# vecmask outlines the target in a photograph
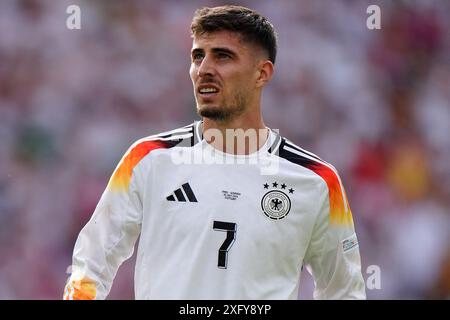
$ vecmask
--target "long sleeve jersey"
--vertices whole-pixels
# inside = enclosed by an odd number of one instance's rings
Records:
[[[315,284],[314,299],[365,299],[365,286],[361,271],[360,254],[351,211],[343,185],[335,168],[315,155],[301,148],[271,129],[265,146],[250,155],[235,155],[217,150],[204,139],[201,130],[201,121],[197,121],[190,125],[139,140],[130,147],[117,166],[91,218],[78,235],[73,254],[72,272],[64,291],[64,299],[106,299],[117,271],[122,262],[131,257],[138,238],[135,272],[135,299],[297,299],[303,266],[312,274]]]

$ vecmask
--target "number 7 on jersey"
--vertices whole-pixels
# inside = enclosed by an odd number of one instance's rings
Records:
[[[227,260],[228,252],[231,248],[236,238],[237,224],[235,223],[219,221],[214,221],[213,225],[213,229],[219,231],[225,231],[227,232],[225,240],[219,249],[218,256],[218,267],[223,269],[227,269]]]

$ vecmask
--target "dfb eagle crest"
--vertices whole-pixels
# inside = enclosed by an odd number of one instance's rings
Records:
[[[279,220],[287,216],[291,208],[291,201],[288,195],[284,192],[278,189],[279,183],[275,182],[271,186],[276,190],[271,190],[264,194],[261,201],[261,207],[265,215],[270,218],[275,220]],[[265,190],[269,188],[269,184],[265,183],[264,186]],[[280,188],[282,189],[286,189],[286,185],[283,183]],[[289,193],[293,193],[294,191],[292,188],[288,189]]]

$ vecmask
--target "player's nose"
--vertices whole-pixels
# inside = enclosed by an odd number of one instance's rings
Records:
[[[207,56],[205,56],[199,66],[197,70],[197,75],[200,77],[214,76],[216,71],[215,70],[214,61]]]

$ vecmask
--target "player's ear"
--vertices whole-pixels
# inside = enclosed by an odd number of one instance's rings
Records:
[[[274,67],[273,63],[269,60],[261,60],[258,64],[257,69],[258,67],[258,77],[256,83],[256,87],[259,88],[265,86],[271,79],[273,75],[274,71]]]

